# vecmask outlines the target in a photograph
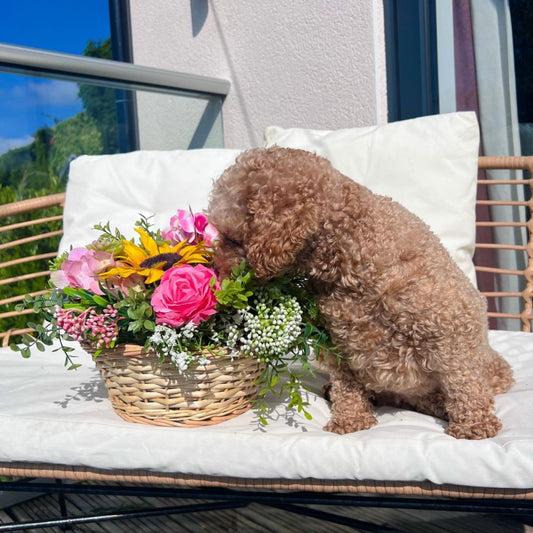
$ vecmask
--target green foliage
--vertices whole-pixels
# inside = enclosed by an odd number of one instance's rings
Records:
[[[110,292],[102,285],[102,295],[95,294],[85,289],[66,287],[60,290],[54,288],[44,295],[38,295],[34,297],[26,296],[24,303],[16,305],[16,310],[20,312],[24,309],[33,309],[43,322],[39,324],[31,322],[26,324],[35,330],[33,334],[26,334],[10,344],[12,349],[21,353],[22,357],[30,357],[33,348],[43,351],[45,345],[50,347],[54,341],[59,341],[60,345],[57,350],[63,351],[66,357],[65,364],[71,368],[76,368],[70,356],[71,348],[64,344],[63,340],[73,340],[70,336],[62,331],[54,314],[56,306],[66,310],[73,311],[78,315],[93,310],[98,314],[109,306],[114,306],[119,312],[118,322],[120,326],[120,333],[117,339],[117,343],[131,343],[143,345],[146,339],[155,329],[155,325],[152,308],[146,299],[146,294],[139,292],[134,292],[127,298],[122,293],[115,294]],[[99,353],[97,349],[95,356]]]
[[[95,120],[90,117],[86,112],[82,112],[55,125],[52,129],[54,143],[50,150],[49,157],[49,172],[53,175],[60,175],[64,172],[65,166],[73,156],[83,155],[97,155],[104,152],[100,129]]]
[[[10,150],[4,154],[0,156],[0,185],[9,186],[18,191],[20,196],[24,196],[27,189],[32,190],[48,189],[51,179],[51,177],[48,171],[48,155],[51,145],[51,134],[49,128],[43,128],[34,133],[35,140],[26,146]]]
[[[13,260],[25,257],[32,257],[57,250],[60,238],[59,236],[54,236],[44,240],[37,240],[9,248],[0,249],[0,263],[6,263]],[[32,292],[40,291],[49,287],[47,277],[24,279],[15,284],[0,285],[0,300]],[[0,242],[5,243],[20,239],[24,239],[61,229],[61,220],[45,224],[31,225],[14,230],[10,230],[0,233]],[[0,278],[5,279],[21,276],[40,271],[47,271],[49,267],[47,258],[10,266],[6,266],[1,269]],[[43,209],[36,212],[12,216],[2,220],[1,226],[5,226],[44,217],[61,214],[61,207]],[[0,331],[27,327],[28,315],[24,316],[16,316],[0,319]],[[60,191],[61,187],[59,180],[55,179],[50,182],[49,189],[26,191],[28,197],[37,197]],[[16,191],[10,187],[0,187],[0,204],[6,204],[21,199]],[[1,312],[13,310],[13,305],[0,306]]]
[[[63,341],[70,340],[70,337],[62,332],[58,326],[51,310],[55,308],[56,305],[62,307],[67,300],[66,294],[56,290],[53,290],[47,294],[34,297],[27,296],[22,304],[17,304],[16,308],[19,312],[26,308],[32,308],[34,311],[43,321],[42,323],[36,323],[28,322],[27,325],[35,329],[35,335],[23,334],[16,342],[12,341],[10,345],[11,349],[20,353],[22,357],[29,358],[33,347],[40,351],[44,351],[45,346],[51,346],[55,340],[59,342],[59,347],[53,351],[62,351],[65,356],[65,364],[70,369],[74,369],[80,366],[74,363],[69,354],[74,350],[70,347],[65,345]]]
[[[146,216],[140,213],[140,219],[135,222],[135,226],[143,230],[152,237],[155,241],[159,243],[164,240],[162,236],[160,228],[154,228],[153,224],[151,220],[152,216]]]
[[[121,329],[124,333],[120,334],[118,342],[131,342],[143,345],[146,339],[155,329],[155,325],[153,309],[147,300],[145,293],[132,291],[129,296],[118,301],[115,305],[119,312],[121,318],[119,322]]]
[[[220,289],[216,293],[217,300],[220,305],[226,307],[231,307],[235,309],[244,309],[248,304],[248,299],[253,295],[254,281],[253,270],[247,270],[244,260],[239,266],[232,269],[231,277],[222,280]],[[214,277],[211,283],[215,283]]]
[[[104,250],[110,253],[114,253],[121,249],[122,249],[122,242],[125,238],[122,234],[117,228],[113,231],[110,226],[109,222],[103,224],[97,224],[93,226],[94,229],[101,232],[100,236],[97,240],[98,244],[97,245],[99,249]],[[90,248],[93,246],[89,245],[86,247]]]

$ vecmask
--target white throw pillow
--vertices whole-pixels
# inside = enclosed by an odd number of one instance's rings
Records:
[[[355,128],[332,131],[293,128],[287,129],[274,126],[268,127],[265,132],[265,146],[278,146],[304,149],[325,157],[341,172],[377,193],[394,199],[428,223],[466,275],[476,284],[474,267],[472,260],[475,243],[475,208],[477,169],[479,142],[479,126],[474,112],[459,112],[424,117],[372,127]]]
[[[194,150],[158,151],[140,151],[123,154],[96,156],[80,156],[71,163],[63,219],[64,232],[59,249],[60,253],[73,247],[84,246],[98,237],[99,233],[93,229],[94,224],[110,222],[111,228],[118,228],[128,239],[134,235],[133,225],[141,216],[154,216],[151,220],[156,228],[165,229],[178,208],[199,211],[207,207],[209,194],[214,180],[234,161],[240,150],[214,149]]]

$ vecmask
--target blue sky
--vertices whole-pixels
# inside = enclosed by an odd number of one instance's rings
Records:
[[[81,54],[89,40],[104,40],[110,36],[108,6],[108,0],[3,0],[1,8],[0,29],[0,42],[75,54]],[[77,95],[78,88],[75,83],[56,80],[0,73],[0,154],[12,148],[28,144],[36,130],[46,125],[51,126],[57,121],[63,120],[81,111],[82,107]]]

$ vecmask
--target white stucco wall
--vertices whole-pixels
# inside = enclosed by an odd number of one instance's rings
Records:
[[[130,0],[134,59],[137,64],[227,79],[233,84],[223,107],[225,146],[229,148],[246,148],[262,144],[264,127],[274,124],[285,127],[306,127],[328,129],[369,125],[386,122],[386,87],[382,0],[263,0]]]

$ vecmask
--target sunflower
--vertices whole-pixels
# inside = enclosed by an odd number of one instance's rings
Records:
[[[102,279],[107,279],[114,276],[125,278],[135,274],[145,277],[145,283],[149,284],[160,280],[166,270],[171,267],[187,264],[205,264],[211,262],[213,253],[205,247],[205,243],[191,244],[186,240],[173,245],[167,242],[159,243],[142,228],[134,228],[140,237],[140,246],[130,241],[123,239],[121,253],[115,257],[120,265],[98,275]]]

